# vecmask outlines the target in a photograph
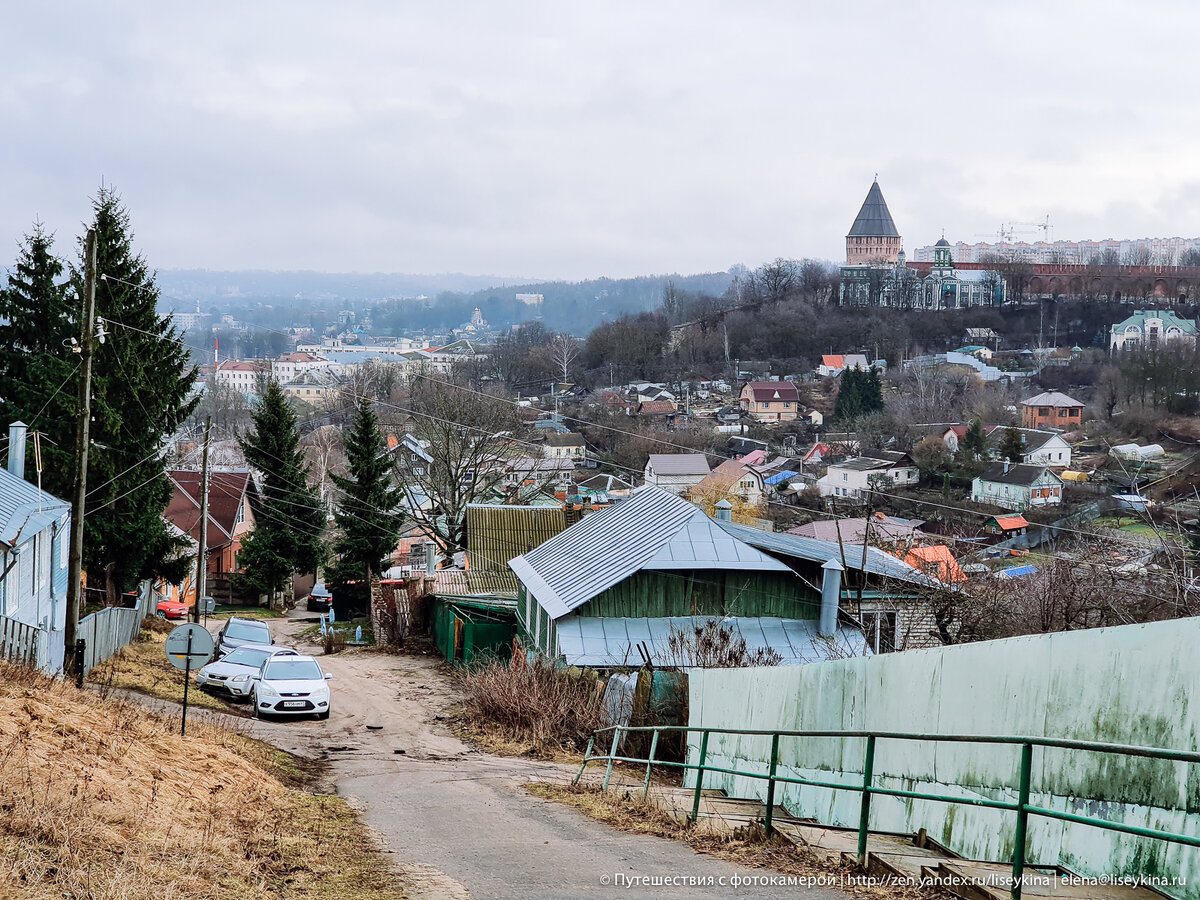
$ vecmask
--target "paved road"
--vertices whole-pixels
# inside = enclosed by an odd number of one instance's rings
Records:
[[[534,775],[570,775],[569,771],[553,763],[499,757],[475,751],[455,737],[438,718],[454,700],[454,686],[433,659],[351,651],[320,659],[323,669],[334,674],[330,721],[253,722],[251,731],[286,750],[329,760],[336,791],[358,807],[392,853],[410,896],[436,898],[579,898],[645,894],[663,898],[806,897],[843,900],[847,895],[835,890],[772,886],[730,887],[730,877],[769,874],[696,853],[685,843],[619,832],[569,807],[530,796],[523,788]],[[725,879],[725,886],[663,885],[630,889],[621,882],[633,875]],[[288,646],[305,625],[299,618],[276,623],[277,641]]]

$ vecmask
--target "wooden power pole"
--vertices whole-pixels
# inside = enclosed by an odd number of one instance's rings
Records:
[[[201,615],[201,606],[206,587],[207,526],[208,522],[209,490],[208,479],[211,415],[206,417],[204,449],[202,460],[201,487],[201,517],[199,530],[196,587],[196,601],[193,611],[193,621],[199,624]]]
[[[88,230],[85,240],[85,273],[80,344],[80,375],[77,405],[77,428],[75,454],[75,473],[69,539],[67,597],[67,613],[64,633],[67,668],[80,680],[83,673],[77,668],[76,651],[77,636],[81,609],[83,536],[90,432],[91,380],[95,325],[95,306],[97,255],[97,239],[94,226]]]

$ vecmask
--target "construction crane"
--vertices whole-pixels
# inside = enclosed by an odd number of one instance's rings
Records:
[[[996,233],[976,233],[976,237],[998,238],[998,243],[1011,243],[1016,235],[1035,235],[1039,229],[1042,234],[1042,240],[1048,243],[1052,241],[1052,227],[1048,213],[1043,221],[1037,222],[1011,222],[1007,224],[1002,224]]]
[[[1044,220],[1036,222],[1015,222],[1010,224],[1010,231],[1017,226],[1034,228],[1042,231],[1042,240],[1047,243],[1053,242],[1053,230],[1051,222],[1050,215],[1046,214]]]

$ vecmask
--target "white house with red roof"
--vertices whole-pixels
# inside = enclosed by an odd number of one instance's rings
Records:
[[[743,386],[740,395],[741,410],[761,422],[777,422],[792,421],[796,419],[800,409],[798,390],[792,382],[784,381],[771,381],[767,382],[749,382]]]
[[[838,377],[846,368],[868,370],[869,364],[865,354],[858,353],[854,354],[827,354],[822,356],[822,362],[817,368],[817,374],[826,377]]]

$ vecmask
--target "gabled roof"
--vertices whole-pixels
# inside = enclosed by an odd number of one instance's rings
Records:
[[[833,464],[830,468],[834,468],[855,471],[870,471],[888,469],[898,466],[914,466],[913,462],[907,454],[897,451],[878,451],[870,456],[862,456],[845,460],[839,463]]]
[[[642,486],[627,501],[592,514],[530,552],[511,560],[509,564],[529,593],[552,618],[558,618],[582,606],[598,594],[642,570],[672,571],[723,570],[791,572],[785,565],[722,530],[723,523],[717,523],[688,501],[652,486]]]
[[[845,359],[843,355],[831,354],[827,355],[822,355],[822,365],[831,368],[844,368],[845,364]]]
[[[494,593],[515,595],[520,584],[508,564],[509,560],[540,545],[559,534],[567,527],[566,516],[561,506],[548,507],[471,504],[466,508],[467,557],[470,568],[466,573],[466,593]],[[434,587],[442,592],[453,592],[449,587]]]
[[[545,442],[548,447],[582,447],[586,445],[582,435],[575,433],[553,433],[545,435]]]
[[[947,545],[940,544],[921,546],[911,548],[904,557],[905,562],[929,576],[949,585],[958,584],[967,580],[966,576]]]
[[[586,490],[609,492],[620,490],[627,491],[632,490],[632,484],[612,474],[599,474],[580,482],[579,487]]]
[[[784,533],[798,536],[836,543],[840,537],[842,542],[861,542],[867,530],[867,518],[846,518],[844,519],[818,520],[789,529]],[[878,515],[870,521],[870,529],[873,539],[887,541],[907,540],[920,537],[925,537],[925,533],[913,525]]]
[[[793,383],[784,381],[776,382],[748,382],[743,388],[743,392],[747,389],[752,390],[754,401],[759,402],[776,400],[791,401],[798,401],[798,391]]]
[[[761,464],[765,458],[765,451],[755,450],[740,459],[725,460],[691,490],[700,493],[711,490],[720,493],[728,492],[747,474],[755,474],[761,482],[762,476],[753,467]]]
[[[639,403],[637,409],[638,414],[645,415],[670,415],[676,413],[676,407],[674,403],[668,400],[653,400]]]
[[[1061,483],[1061,479],[1046,467],[1041,465],[1029,465],[998,462],[992,464],[978,477],[983,481],[1022,486],[1032,486],[1044,472]]]
[[[872,185],[862,206],[847,236],[892,237],[900,236],[888,209],[877,181]]]
[[[4,469],[0,469],[0,542],[9,547],[15,547],[47,527],[70,511],[70,505]]]
[[[648,464],[656,475],[707,475],[711,470],[705,455],[701,453],[678,453],[674,454],[649,454]]]
[[[1058,391],[1047,391],[1021,401],[1023,406],[1067,407],[1083,407],[1084,404]]]
[[[1002,531],[1010,531],[1028,527],[1028,522],[1023,516],[1017,515],[1011,516],[996,516],[991,518]]]
[[[257,490],[249,472],[244,470],[233,472],[209,472],[209,509],[206,545],[210,550],[229,543],[232,539],[238,511],[246,494]],[[202,516],[201,505],[202,486],[200,472],[185,470],[171,470],[166,473],[172,484],[173,492],[163,516],[169,523],[198,541]]]

